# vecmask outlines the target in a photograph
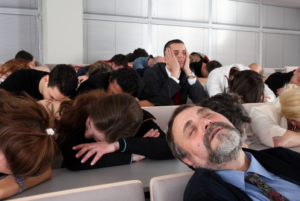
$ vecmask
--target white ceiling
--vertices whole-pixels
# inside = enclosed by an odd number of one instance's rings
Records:
[[[264,3],[273,4],[283,5],[287,6],[298,7],[300,8],[300,0],[256,0],[256,1]]]

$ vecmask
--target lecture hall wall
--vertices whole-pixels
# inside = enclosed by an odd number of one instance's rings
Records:
[[[256,62],[267,68],[282,68],[286,66],[300,66],[300,7],[294,7],[287,5],[271,4],[248,0],[108,0],[0,0],[0,42],[2,46],[0,53],[0,62],[11,59],[20,48],[31,52],[38,59],[46,63],[83,63],[88,64],[103,59],[110,59],[113,55],[121,53],[126,54],[139,47],[146,49],[153,56],[163,55],[163,46],[168,40],[177,38],[184,41],[189,52],[195,51],[205,53],[211,59],[219,60],[223,65],[235,63],[241,63],[245,65]]]

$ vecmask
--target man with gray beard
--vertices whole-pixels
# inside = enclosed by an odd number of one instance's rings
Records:
[[[207,201],[216,200],[228,200],[232,201],[247,200],[280,200],[284,201],[289,200],[299,200],[300,194],[300,154],[284,148],[275,148],[259,151],[248,149],[242,149],[242,145],[241,136],[238,130],[222,115],[206,108],[190,105],[182,105],[175,110],[169,122],[168,127],[167,140],[174,156],[195,169],[195,173],[190,180],[186,188],[184,196],[185,201],[194,201],[203,200]]]

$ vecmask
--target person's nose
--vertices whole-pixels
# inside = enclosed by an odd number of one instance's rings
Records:
[[[210,127],[213,122],[209,119],[205,118],[201,118],[199,123],[203,131],[206,132],[206,130]]]

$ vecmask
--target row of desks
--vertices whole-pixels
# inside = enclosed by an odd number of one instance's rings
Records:
[[[147,159],[128,165],[116,166],[112,167],[81,171],[71,171],[65,168],[53,170],[53,177],[49,180],[32,188],[25,191],[18,195],[11,197],[11,199],[24,197],[41,194],[54,192],[78,188],[111,183],[124,181],[131,180],[139,180],[142,182],[145,193],[149,191],[149,186],[151,178],[159,176],[183,172],[190,171],[190,169],[184,164],[178,160],[174,159],[168,160],[154,160]],[[250,146],[251,149],[260,150],[270,148],[260,144],[255,145]],[[300,152],[300,146],[292,148],[291,149],[295,151]]]

